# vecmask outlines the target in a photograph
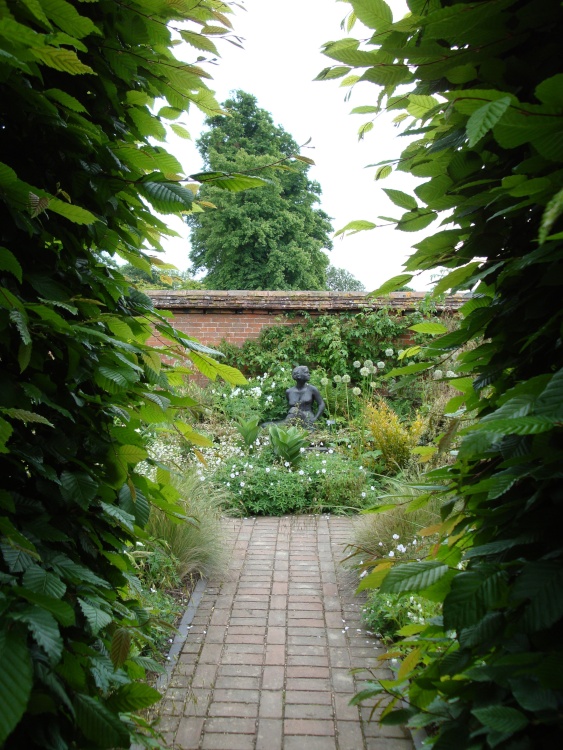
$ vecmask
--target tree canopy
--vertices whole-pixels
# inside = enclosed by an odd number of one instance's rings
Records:
[[[238,90],[223,106],[228,115],[211,116],[206,120],[209,130],[197,141],[207,169],[224,172],[233,171],[258,175],[268,180],[266,187],[237,194],[222,193],[210,183],[201,189],[201,198],[217,208],[189,215],[188,222],[192,228],[190,257],[195,271],[206,271],[205,284],[207,288],[228,289],[312,290],[325,288],[328,260],[323,250],[332,248],[330,237],[332,229],[328,216],[316,206],[321,192],[320,186],[307,177],[311,160],[299,155],[299,146],[283,128],[275,125],[270,114],[258,106],[254,96]]]
[[[392,693],[381,715],[384,723],[409,722],[413,727],[430,726],[433,748],[546,748],[561,740],[563,688],[563,539],[558,519],[562,508],[563,368],[561,286],[563,275],[563,75],[560,51],[563,13],[559,0],[408,0],[410,14],[394,23],[391,8],[382,0],[349,0],[350,11],[345,24],[349,35],[357,18],[371,30],[366,42],[350,37],[327,43],[324,52],[335,62],[320,73],[319,79],[343,78],[345,87],[368,80],[381,88],[352,112],[369,117],[359,130],[367,138],[381,110],[394,111],[404,134],[414,136],[401,155],[375,166],[378,181],[400,170],[425,179],[411,195],[391,187],[384,190],[397,211],[396,228],[412,232],[441,220],[433,233],[417,244],[402,273],[377,291],[382,295],[409,282],[418,271],[446,268],[433,293],[473,289],[474,295],[461,309],[461,326],[453,333],[432,325],[427,346],[405,351],[404,365],[389,376],[410,376],[430,365],[408,359],[425,353],[457,368],[457,379],[450,381],[460,392],[445,408],[450,424],[437,449],[448,447],[457,429],[461,437],[455,462],[427,474],[426,495],[410,504],[413,509],[437,494],[443,501],[441,525],[424,533],[441,535],[429,560],[392,566],[392,561],[379,559],[360,587],[403,594],[414,592],[443,603],[443,619],[405,628],[404,658],[396,680],[372,684],[358,699]],[[377,221],[362,216],[341,231],[376,229]]]
[[[346,269],[329,265],[326,274],[326,288],[330,291],[365,291],[364,285]]]
[[[145,272],[166,266],[157,256],[166,224],[152,212],[167,214],[191,211],[199,185],[161,145],[169,127],[186,136],[186,130],[178,121],[192,105],[210,114],[221,111],[204,79],[209,75],[193,62],[204,51],[216,55],[213,36],[230,34],[229,5],[218,0],[68,2],[64,0],[0,1],[0,579],[0,745],[7,749],[129,748],[133,740],[155,746],[148,723],[138,712],[161,698],[142,678],[155,664],[141,655],[151,617],[138,601],[140,586],[127,551],[143,533],[152,504],[180,518],[170,471],[160,464],[151,479],[138,469],[140,462],[154,463],[148,450],[147,424],[181,432],[191,447],[209,442],[191,427],[191,411],[198,405],[176,389],[195,367],[210,376],[245,382],[238,372],[211,359],[211,351],[175,330],[106,258],[117,255]],[[187,60],[178,60],[171,51],[178,35],[189,44]],[[244,176],[225,176],[221,182],[232,187],[250,182]],[[181,363],[176,369],[161,361],[163,352]],[[153,333],[161,340],[160,350],[146,344]]]

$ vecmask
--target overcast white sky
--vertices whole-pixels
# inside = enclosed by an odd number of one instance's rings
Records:
[[[406,144],[385,114],[377,118],[374,129],[359,143],[356,131],[368,116],[348,114],[354,106],[374,103],[378,90],[372,83],[360,83],[354,88],[350,102],[343,101],[349,88],[339,88],[340,81],[313,82],[315,76],[332,62],[319,52],[323,42],[362,34],[359,24],[348,34],[340,30],[340,23],[351,6],[335,0],[242,0],[246,11],[238,10],[232,19],[236,34],[244,38],[244,51],[222,40],[217,41],[222,56],[217,65],[206,65],[214,80],[208,84],[216,91],[219,103],[224,101],[232,90],[241,89],[256,96],[259,106],[271,112],[275,123],[281,125],[300,144],[311,138],[310,148],[302,151],[317,163],[309,172],[311,178],[319,182],[322,189],[321,207],[332,217],[335,231],[354,219],[376,220],[379,215],[399,217],[403,211],[393,206],[381,188],[388,187],[410,191],[415,181],[403,173],[395,173],[383,181],[374,181],[374,169],[366,169],[365,165],[398,156]],[[346,268],[370,290],[402,271],[401,265],[415,243],[431,230],[421,233],[400,232],[391,226],[336,240],[328,258],[333,265]],[[189,267],[189,241],[186,226],[173,220],[169,223],[184,236],[167,244],[167,259],[181,269]],[[201,170],[201,161],[193,142],[171,138],[168,146],[181,161],[188,175]],[[185,120],[195,142],[203,127],[203,116],[194,109]],[[402,17],[407,9],[404,0],[388,0],[396,19]],[[180,54],[183,59],[195,61],[198,52],[189,47]],[[414,288],[425,290],[429,279],[425,276],[410,283]]]

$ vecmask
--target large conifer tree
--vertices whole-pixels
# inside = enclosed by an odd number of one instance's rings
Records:
[[[209,183],[200,191],[201,198],[215,204],[217,209],[191,215],[188,220],[192,228],[192,249],[189,255],[195,269],[206,271],[205,283],[208,288],[227,289],[315,290],[325,288],[328,259],[322,250],[331,248],[330,234],[332,228],[327,214],[316,207],[321,191],[320,186],[308,178],[309,163],[290,158],[299,152],[299,146],[282,127],[275,125],[270,114],[257,106],[256,97],[238,90],[223,106],[229,112],[229,116],[215,116],[207,119],[208,131],[198,140],[198,147],[204,159],[206,168],[224,172],[250,172],[269,179],[268,186],[238,194],[220,190]]]

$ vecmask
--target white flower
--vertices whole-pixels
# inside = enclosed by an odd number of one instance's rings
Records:
[[[389,357],[393,356],[393,352],[394,353],[392,348],[389,348],[385,350],[385,354],[388,358]]]
[[[406,552],[406,548],[404,545],[400,544],[395,548],[400,552],[402,553]]]
[[[393,534],[392,538],[395,540],[398,540],[400,538],[398,534]]]
[[[241,481],[240,484],[241,487],[244,487],[245,486],[245,482],[243,481]]]
[[[385,362],[381,361],[377,362],[377,368],[380,369],[384,369],[385,367]]]
[[[437,369],[433,371],[433,379],[435,380],[442,379],[443,375],[443,373],[441,370]]]
[[[328,452],[329,454],[333,454],[334,453],[333,449],[329,449]]]
[[[270,467],[266,467],[265,470],[266,473],[269,473],[270,471]]]
[[[299,475],[304,475],[305,472],[303,470],[299,470]]]
[[[383,546],[383,543],[381,541],[377,544],[380,546]]]
[[[375,490],[375,486],[370,486],[370,488],[372,491]]]
[[[326,464],[326,460],[322,460],[322,464]]]
[[[320,380],[321,385],[326,386],[327,386],[329,382],[328,378],[324,377]]]
[[[373,390],[374,389],[378,386],[377,385],[374,381],[370,382],[370,386]]]
[[[322,468],[321,472],[324,473],[326,473],[326,469],[324,468]]]
[[[361,363],[358,361],[354,361],[353,363],[353,367],[355,368],[359,368],[361,367]]]
[[[364,570],[360,575],[359,577],[362,578],[366,575],[367,575],[368,570]],[[365,611],[364,609],[363,611]]]
[[[304,453],[305,452],[305,448],[303,447],[301,447],[300,450],[301,453]]]
[[[291,466],[290,465],[290,463],[286,461],[285,463],[284,461],[284,466],[287,467]]]
[[[358,396],[361,394],[361,390],[359,387],[355,387],[352,389],[352,393],[357,396]]]
[[[394,551],[390,551],[388,554],[389,557],[394,557],[395,555]]]
[[[349,375],[347,374],[346,374],[342,376],[342,382],[347,384],[348,383],[349,383],[351,379]]]
[[[333,379],[335,383],[339,383],[342,382],[342,377],[339,375],[335,375],[334,374]]]
[[[456,377],[456,373],[454,371],[448,370],[446,373],[446,377],[448,378],[452,378]]]
[[[362,492],[361,495],[362,498],[365,498],[366,497],[366,493],[364,492]]]
[[[373,367],[373,361],[369,359],[366,359],[363,364],[364,364],[364,367],[368,368],[368,369]]]
[[[230,477],[234,479],[235,478],[235,474],[233,472],[232,474],[231,472]]]
[[[370,372],[370,368],[366,367],[362,367],[360,370],[360,374],[362,377],[366,377]]]

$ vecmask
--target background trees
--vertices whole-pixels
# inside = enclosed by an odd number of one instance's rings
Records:
[[[329,234],[332,230],[328,216],[316,206],[321,190],[318,184],[308,179],[309,160],[298,155],[299,145],[279,126],[275,126],[269,113],[258,107],[255,97],[240,90],[223,105],[230,115],[210,116],[207,121],[210,130],[199,139],[198,145],[207,169],[225,172],[250,172],[268,179],[269,185],[237,195],[220,192],[210,183],[201,190],[201,198],[215,205],[218,209],[193,214],[187,219],[193,231],[190,257],[195,271],[206,271],[205,282],[206,288],[225,289],[317,290],[325,287],[328,260],[322,249],[331,249]]]
[[[392,188],[385,191],[399,211],[397,228],[409,232],[429,225],[445,210],[450,212],[435,233],[416,245],[403,273],[382,287],[380,293],[402,287],[417,271],[443,267],[449,271],[436,285],[434,294],[471,288],[475,295],[461,309],[461,329],[428,342],[427,352],[440,356],[446,366],[457,358],[459,394],[446,407],[452,423],[446,435],[461,427],[462,437],[455,464],[430,473],[426,498],[443,496],[441,539],[430,559],[393,567],[390,561],[376,561],[375,569],[361,584],[394,593],[418,592],[443,604],[443,620],[405,629],[405,657],[396,681],[373,685],[362,697],[388,691],[395,697],[383,712],[383,722],[409,721],[414,726],[432,725],[434,748],[544,748],[561,739],[563,631],[563,546],[560,526],[552,521],[561,514],[563,367],[561,293],[563,274],[563,78],[560,55],[563,14],[559,0],[483,2],[447,0],[408,0],[411,15],[393,24],[391,8],[382,0],[350,0],[349,32],[357,17],[374,32],[367,45],[350,38],[326,44],[326,54],[338,63],[322,71],[321,79],[347,75],[347,85],[368,80],[382,87],[369,103],[354,110],[375,117],[381,109],[397,110],[396,122],[415,138],[399,157],[379,165],[375,177],[382,180],[396,169],[427,179],[410,195]],[[409,375],[426,367],[421,361],[390,372],[392,376]],[[406,708],[396,706],[400,694],[408,692]],[[371,119],[360,127],[365,136],[375,125]],[[374,221],[348,228],[375,228]]]
[[[329,265],[326,274],[326,288],[330,291],[365,291],[365,288],[363,284],[349,272],[345,269]]]

